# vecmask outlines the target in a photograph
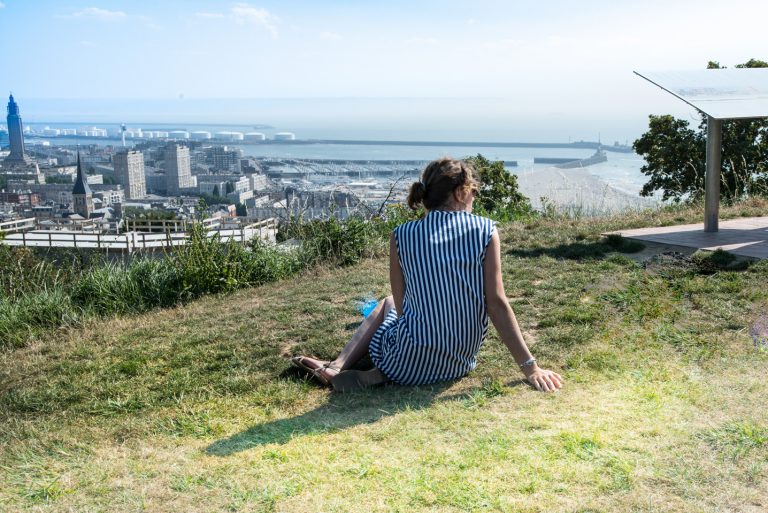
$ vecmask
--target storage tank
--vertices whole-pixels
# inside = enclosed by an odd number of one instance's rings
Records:
[[[216,139],[224,141],[243,141],[243,134],[239,132],[227,131],[221,131],[214,134]]]
[[[192,131],[194,132],[190,132],[190,138],[194,140],[207,140],[211,139],[211,133],[206,131]]]
[[[190,134],[186,131],[179,130],[177,131],[170,131],[168,136],[172,139],[188,139],[190,138]]]
[[[252,142],[265,141],[266,137],[264,133],[256,132],[249,132],[244,135],[244,140],[247,141]]]
[[[274,140],[278,141],[282,141],[295,140],[295,134],[290,132],[279,132],[274,134]]]

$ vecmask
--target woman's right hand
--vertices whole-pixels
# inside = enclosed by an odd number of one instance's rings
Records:
[[[564,380],[560,375],[550,370],[549,370],[536,367],[525,371],[527,381],[533,385],[538,391],[551,392],[557,391],[563,386]]]

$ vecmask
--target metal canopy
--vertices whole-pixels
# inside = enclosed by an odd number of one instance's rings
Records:
[[[722,122],[729,119],[768,118],[768,68],[736,68],[734,69],[717,69],[642,73],[635,71],[637,75],[656,85],[692,106],[707,116],[706,160],[705,182],[705,209],[704,232],[718,232],[722,141]]]
[[[657,72],[634,72],[639,76],[654,84],[675,96],[712,118],[721,120],[732,119],[768,117],[768,68],[736,68],[732,69],[717,69]]]

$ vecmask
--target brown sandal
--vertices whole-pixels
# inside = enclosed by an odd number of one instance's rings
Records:
[[[296,366],[309,373],[313,376],[325,386],[331,386],[332,379],[341,372],[341,369],[331,364],[331,362],[327,362],[318,367],[310,367],[306,361],[310,358],[302,356],[295,356],[291,358],[291,362]],[[336,374],[329,376],[326,371],[335,371]],[[313,358],[310,360],[319,361]]]

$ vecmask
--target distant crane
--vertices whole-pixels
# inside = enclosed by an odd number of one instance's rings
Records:
[[[126,145],[125,138],[125,134],[127,130],[126,124],[122,123],[120,128],[122,139],[122,146],[125,147]]]

